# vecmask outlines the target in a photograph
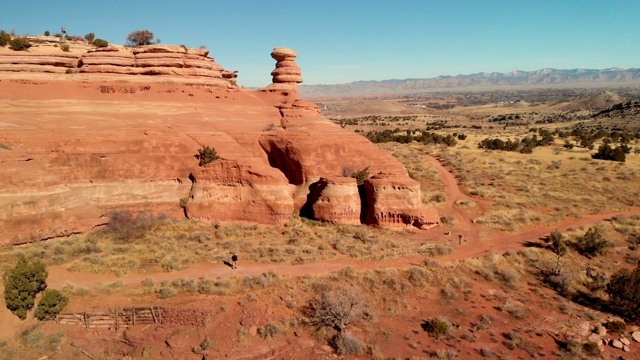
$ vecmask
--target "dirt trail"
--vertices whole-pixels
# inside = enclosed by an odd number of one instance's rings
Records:
[[[95,274],[70,272],[63,266],[49,266],[48,285],[53,288],[62,288],[68,280],[74,285],[90,288],[103,283],[108,283],[120,280],[132,287],[139,285],[141,281],[150,277],[157,281],[170,281],[182,278],[195,279],[205,277],[210,279],[254,276],[269,272],[273,272],[281,276],[325,275],[350,266],[358,271],[387,268],[403,268],[424,264],[425,256],[411,256],[395,258],[378,261],[356,260],[344,256],[337,259],[296,265],[287,263],[275,264],[245,263],[240,259],[238,269],[234,270],[224,264],[201,263],[184,270],[168,273],[140,274],[129,274],[119,277],[112,274]],[[589,215],[584,215],[580,218],[565,219],[557,223],[528,229],[515,233],[508,233],[482,228],[482,236],[480,236],[480,227],[471,222],[471,218],[458,209],[454,202],[463,199],[469,199],[485,207],[490,203],[486,200],[474,199],[464,193],[453,174],[446,169],[435,157],[425,154],[426,160],[437,170],[444,184],[448,199],[444,209],[438,209],[443,213],[451,214],[456,217],[458,224],[452,228],[452,237],[448,238],[456,250],[451,255],[435,258],[438,261],[460,260],[482,256],[488,254],[501,254],[509,250],[516,251],[521,249],[529,242],[535,242],[555,229],[563,231],[569,228],[591,225],[604,221],[618,214],[633,215],[640,214],[640,207],[635,207],[623,212],[613,212]],[[415,241],[442,239],[441,231],[445,229],[433,229],[427,237],[419,233],[411,238]],[[464,234],[466,240],[461,246],[457,245],[457,234]]]

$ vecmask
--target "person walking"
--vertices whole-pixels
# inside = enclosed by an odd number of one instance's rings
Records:
[[[233,266],[233,269],[237,269],[237,264],[238,256],[235,254],[233,254],[231,258]]]

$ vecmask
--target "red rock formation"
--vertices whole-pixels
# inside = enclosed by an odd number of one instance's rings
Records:
[[[288,222],[293,212],[292,188],[281,173],[263,163],[241,164],[237,161],[219,160],[198,168],[192,172],[193,185],[186,208],[186,214],[190,219],[216,221],[234,221],[251,219],[255,222],[283,224]]]
[[[408,226],[426,228],[437,223],[437,213],[421,206],[419,184],[408,177],[406,170],[398,160],[366,139],[322,117],[316,104],[297,98],[297,83],[302,80],[294,61],[296,52],[275,49],[272,55],[277,62],[273,85],[261,91],[240,89],[232,84],[236,74],[222,69],[204,50],[155,45],[142,48],[109,47],[69,53],[18,53],[0,49],[0,127],[0,216],[0,245],[33,241],[86,232],[109,220],[104,215],[113,210],[147,211],[210,221],[231,221],[284,224],[293,213],[301,212],[320,221],[356,224],[363,218],[367,224],[397,228]],[[361,197],[353,179],[343,177],[366,167],[373,174],[383,173],[365,182],[366,196]],[[214,147],[222,159],[200,168],[194,154],[205,145]],[[52,74],[69,68],[81,70],[80,74]],[[38,73],[15,72],[25,67]],[[179,206],[185,197],[188,201],[184,210]],[[142,74],[162,74],[168,76],[138,76]],[[2,72],[3,65],[13,73]]]
[[[310,217],[320,221],[342,224],[360,224],[361,206],[357,183],[355,178],[343,177],[332,177],[328,178],[322,178],[315,184],[311,190],[308,202],[312,210]]]
[[[262,91],[280,93],[292,100],[298,99],[298,89],[297,84],[303,82],[301,71],[295,60],[297,57],[297,53],[290,49],[282,47],[272,49],[271,57],[276,61],[276,68],[271,72],[272,78],[272,83]]]
[[[41,50],[36,48],[32,51],[14,51],[0,50],[0,71],[25,72],[42,72],[61,73],[76,72],[90,74],[147,75],[158,75],[179,77],[183,79],[188,78],[210,79],[212,85],[225,86],[235,86],[237,73],[226,70],[209,57],[207,49],[192,49],[182,46],[152,45],[130,48],[119,46],[110,46],[103,48],[94,48],[87,45],[73,52],[66,52],[46,45],[51,45],[45,42]]]
[[[389,228],[402,228],[412,226],[426,229],[437,225],[439,221],[436,213],[425,208],[421,201],[421,194],[419,182],[409,178],[387,173],[380,173],[364,181],[365,200],[364,213],[364,223]]]

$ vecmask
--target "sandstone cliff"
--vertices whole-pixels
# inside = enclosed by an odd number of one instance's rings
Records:
[[[141,211],[215,222],[234,221],[284,225],[295,212],[322,221],[350,224],[366,224],[395,228],[408,227],[428,228],[437,224],[438,214],[422,205],[419,184],[410,178],[400,162],[359,135],[346,130],[322,117],[316,105],[298,98],[297,84],[302,81],[301,71],[295,63],[296,53],[289,49],[275,48],[272,56],[276,61],[272,84],[259,91],[243,90],[234,85],[235,73],[226,71],[202,50],[173,46],[149,46],[133,49],[115,48],[74,50],[69,54],[61,52],[0,53],[0,198],[0,245],[21,243],[84,233],[107,222],[109,210]],[[214,147],[222,159],[198,167],[197,150],[205,145]],[[360,186],[348,175],[366,167],[373,176]],[[64,69],[75,69],[68,75]]]

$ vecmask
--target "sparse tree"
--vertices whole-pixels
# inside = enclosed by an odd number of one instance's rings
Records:
[[[612,243],[605,239],[600,229],[596,227],[593,227],[588,229],[584,236],[581,237],[576,240],[573,245],[580,254],[589,258],[605,254],[607,249],[612,246]]]
[[[35,317],[40,320],[45,320],[52,319],[61,312],[68,303],[68,298],[58,290],[52,289],[45,291],[37,306],[35,313]]]
[[[93,43],[95,38],[95,34],[92,32],[85,35],[84,38],[89,44]]]
[[[319,297],[311,299],[309,303],[309,312],[313,323],[319,327],[330,327],[342,332],[350,322],[358,318],[363,313],[364,301],[360,290],[354,287],[341,287],[335,290],[325,292]]]
[[[205,146],[202,148],[198,149],[198,153],[195,157],[199,159],[199,166],[203,166],[207,164],[220,158],[217,153],[214,147]]]
[[[43,34],[45,36],[50,36],[50,31],[49,30],[45,30]]]
[[[36,294],[46,288],[46,280],[48,273],[44,264],[38,260],[30,262],[23,257],[21,257],[14,268],[8,269],[3,276],[4,284],[4,295],[6,306],[10,311],[23,320],[25,319],[28,311],[34,307]]]
[[[149,45],[154,43],[154,36],[152,32],[148,30],[137,30],[130,33],[127,38],[127,46],[136,46]],[[159,39],[158,41],[155,43],[159,43]]]
[[[632,271],[622,269],[612,275],[610,280],[606,287],[606,291],[609,296],[609,301],[610,307],[616,311],[621,316],[635,321],[640,320],[640,266],[638,266]]]

